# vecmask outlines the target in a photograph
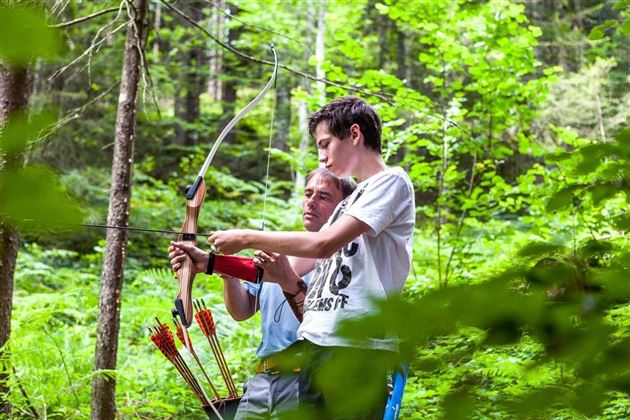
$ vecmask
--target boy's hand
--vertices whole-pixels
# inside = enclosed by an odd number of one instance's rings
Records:
[[[242,229],[233,229],[225,231],[215,231],[208,239],[208,243],[212,246],[214,246],[217,251],[225,255],[232,255],[246,248],[244,236],[245,237],[247,230]]]

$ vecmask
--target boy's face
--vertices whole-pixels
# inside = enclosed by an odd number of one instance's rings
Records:
[[[342,193],[332,179],[326,176],[320,174],[316,174],[310,179],[305,188],[303,203],[303,225],[308,231],[315,232],[320,230],[332,214],[335,208],[342,198]]]
[[[316,128],[314,132],[314,137],[318,150],[320,166],[326,167],[330,171],[339,178],[342,178],[351,175],[356,159],[356,151],[353,150],[355,145],[350,136],[346,139],[342,140],[335,136],[329,132],[327,122],[321,122]]]

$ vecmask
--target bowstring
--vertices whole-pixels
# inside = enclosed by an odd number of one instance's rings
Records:
[[[277,102],[277,82],[278,78],[275,77],[273,89],[274,93],[272,101],[272,106],[269,130],[269,135],[267,147],[267,158],[265,176],[265,185],[263,199],[263,208],[261,218],[261,230],[264,231],[265,229],[267,201],[269,190],[269,179],[271,155],[273,136],[273,132]],[[251,338],[250,343],[250,349],[252,353],[252,357],[256,358],[256,323],[252,322]],[[260,296],[262,292],[263,284],[262,280],[258,285],[258,289],[255,298],[255,308],[258,308]]]

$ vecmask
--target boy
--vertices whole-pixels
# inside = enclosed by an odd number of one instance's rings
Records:
[[[224,254],[232,254],[246,248],[263,249],[265,255],[283,254],[299,257],[291,261],[297,273],[301,275],[316,267],[310,286],[297,279],[277,279],[293,308],[304,318],[297,334],[304,340],[302,346],[307,361],[300,374],[303,380],[300,402],[313,405],[328,418],[340,412],[366,418],[382,416],[383,401],[375,401],[373,406],[343,408],[345,398],[351,396],[353,389],[360,389],[361,385],[349,375],[340,376],[341,385],[335,384],[335,393],[315,380],[314,374],[321,364],[339,354],[345,354],[351,349],[360,350],[362,357],[371,357],[382,351],[397,351],[397,340],[393,337],[366,337],[351,339],[339,335],[336,330],[340,321],[365,315],[372,311],[371,298],[383,298],[401,291],[409,271],[411,262],[412,237],[415,221],[415,205],[412,183],[401,168],[387,168],[381,156],[381,121],[375,110],[361,99],[354,97],[344,97],[333,101],[312,115],[309,124],[309,131],[317,143],[320,164],[339,177],[354,176],[358,183],[356,191],[339,205],[328,222],[319,232],[262,232],[250,230],[232,230],[216,232],[207,240]],[[337,391],[345,389],[348,395],[338,395]],[[382,374],[376,370],[374,376]]]

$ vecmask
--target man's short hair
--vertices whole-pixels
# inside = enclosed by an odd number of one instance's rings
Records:
[[[342,178],[338,178],[329,170],[325,168],[321,167],[309,172],[305,180],[305,185],[307,185],[311,178],[316,175],[321,175],[326,177],[332,180],[338,190],[340,190],[344,199],[348,197],[356,189],[356,185],[355,181],[348,177]]]
[[[327,123],[329,132],[335,136],[342,140],[346,138],[350,135],[350,128],[353,124],[357,124],[360,128],[365,140],[365,145],[369,148],[381,153],[381,136],[382,124],[379,116],[372,106],[361,99],[353,96],[346,96],[334,100],[326,105],[316,112],[310,117],[308,129],[312,137],[318,125],[323,122]]]

